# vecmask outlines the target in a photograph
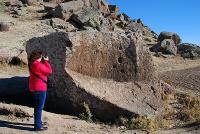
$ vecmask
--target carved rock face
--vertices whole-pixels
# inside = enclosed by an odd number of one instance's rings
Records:
[[[134,35],[128,39],[125,34],[115,33],[109,33],[90,31],[82,31],[84,32],[68,33],[54,33],[44,37],[30,39],[26,48],[28,55],[35,49],[46,51],[50,59],[50,63],[54,69],[51,78],[54,88],[49,90],[49,100],[53,102],[56,106],[66,110],[72,108],[76,113],[81,109],[83,102],[87,103],[92,110],[93,114],[101,118],[107,119],[114,118],[123,115],[128,115],[142,114],[153,115],[161,106],[161,99],[160,92],[157,87],[152,88],[151,84],[143,84],[154,80],[154,72],[151,57],[148,51],[144,46],[140,36]]]

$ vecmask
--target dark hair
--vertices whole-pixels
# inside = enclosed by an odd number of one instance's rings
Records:
[[[31,68],[31,66],[33,62],[41,57],[43,53],[41,52],[43,51],[38,50],[34,50],[34,52],[33,50],[28,58],[28,65],[29,71]]]

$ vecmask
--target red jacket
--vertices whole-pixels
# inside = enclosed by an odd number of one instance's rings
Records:
[[[38,75],[38,76],[46,81],[47,81],[47,76],[51,74],[52,73],[52,69],[49,63],[47,62],[49,61],[45,61],[44,64],[36,60],[36,61],[33,62],[31,66],[31,70],[29,79],[29,90],[32,91],[46,91],[47,89],[47,84],[42,81],[42,80],[38,78],[33,74],[31,72],[33,72]]]

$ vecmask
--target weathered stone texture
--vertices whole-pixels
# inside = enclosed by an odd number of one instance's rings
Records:
[[[144,83],[150,83],[154,78],[153,67],[150,54],[144,46],[140,36],[134,35],[128,38],[124,34],[116,33],[111,33],[88,31],[82,31],[84,32],[68,33],[61,33],[63,32],[56,33],[43,37],[30,39],[26,47],[26,50],[29,55],[32,50],[39,49],[47,52],[50,59],[50,63],[53,68],[53,73],[50,79],[54,88],[49,90],[49,99],[52,103],[51,106],[55,105],[56,108],[61,108],[66,111],[70,109],[76,113],[81,110],[83,102],[87,103],[95,116],[105,119],[112,119],[121,116],[133,116],[137,114],[144,115],[154,115],[160,108],[162,104],[159,88],[150,86],[152,85]],[[139,84],[135,81],[140,81]],[[129,84],[125,83],[129,81]]]

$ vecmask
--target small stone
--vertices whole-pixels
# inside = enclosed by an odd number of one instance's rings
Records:
[[[6,22],[0,22],[0,29],[1,33],[3,31],[9,31],[10,29],[10,27],[8,23]]]

